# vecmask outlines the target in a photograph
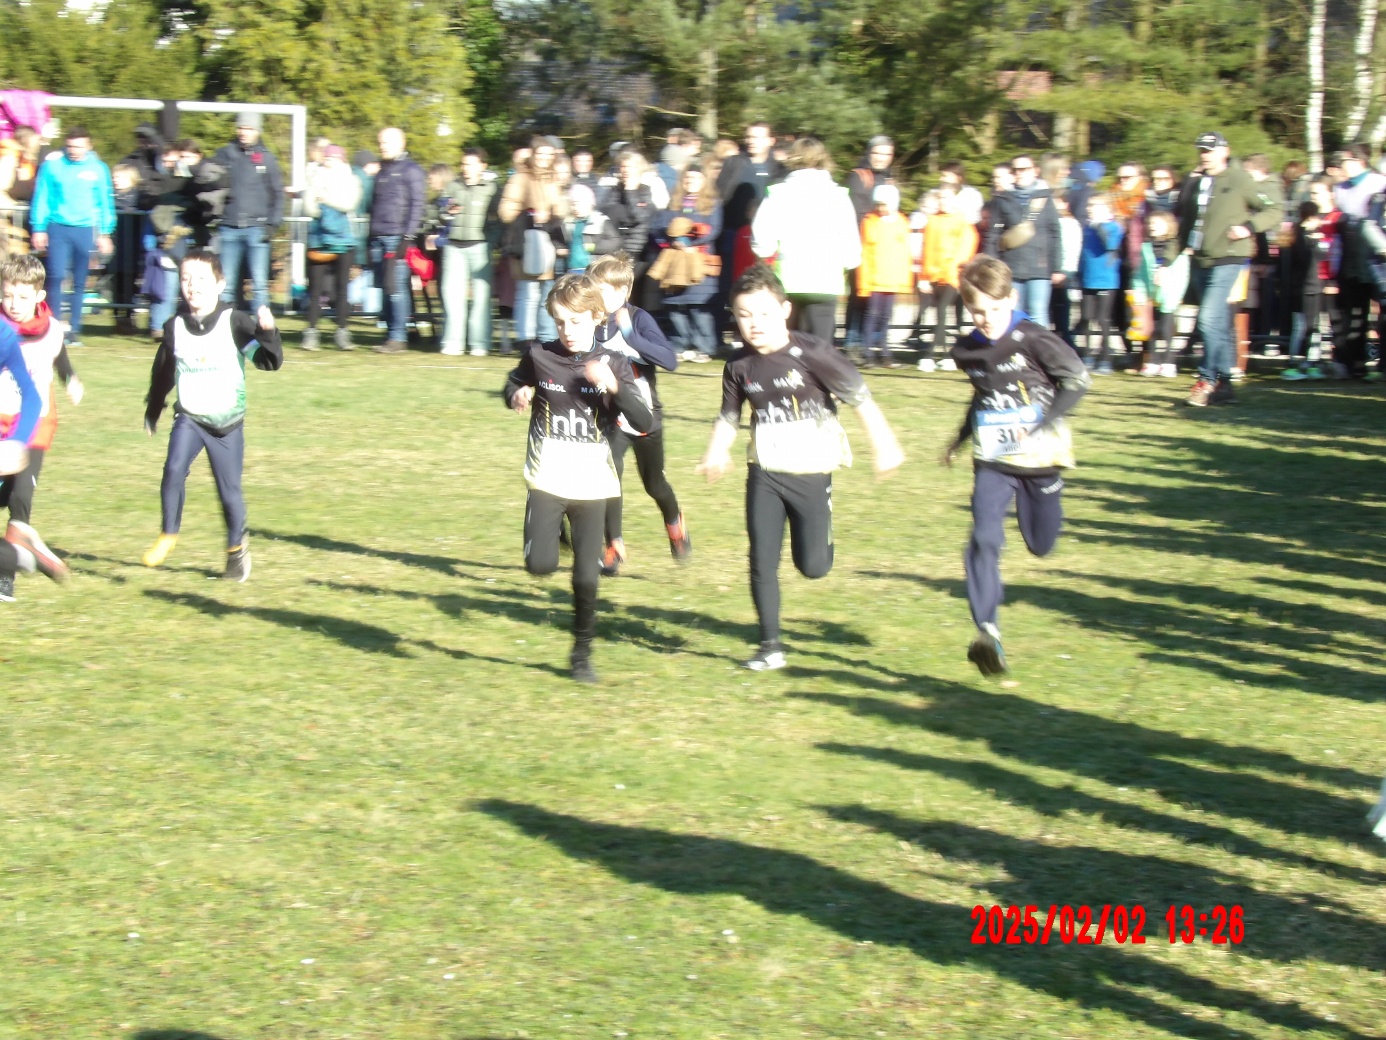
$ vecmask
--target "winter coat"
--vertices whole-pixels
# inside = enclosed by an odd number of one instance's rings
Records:
[[[1059,268],[1061,253],[1060,231],[1057,214],[1049,189],[1036,186],[1024,191],[1018,189],[1001,193],[993,198],[990,206],[985,252],[1000,259],[1010,267],[1015,282],[1050,278]],[[1035,225],[1035,232],[1028,242],[1014,249],[1004,250],[1000,244],[1005,232],[1032,218]]]
[[[1120,287],[1121,246],[1125,236],[1121,224],[1113,220],[1097,224],[1089,224],[1085,229],[1079,268],[1080,281],[1084,290],[1114,290]]]
[[[524,232],[533,227],[532,214],[538,208],[546,209],[549,215],[548,229],[562,237],[562,222],[569,214],[569,202],[566,194],[551,171],[538,174],[528,168],[516,172],[505,184],[497,210],[499,218],[505,226],[502,232],[502,251],[509,257],[513,276],[518,280],[551,280],[554,276],[552,269],[539,276],[524,275],[520,259],[523,249]]]
[[[860,266],[862,253],[860,233],[847,189],[836,185],[825,170],[796,170],[781,183],[770,187],[752,222],[752,247],[762,258],[776,257],[776,268],[787,293],[834,297],[844,294],[845,272]]]
[[[613,222],[621,238],[622,248],[634,263],[641,261],[650,246],[650,234],[652,225],[660,211],[656,204],[651,188],[645,183],[638,184],[632,190],[619,183],[609,189],[600,208]]]
[[[868,297],[875,292],[913,295],[914,290],[913,265],[909,247],[909,219],[898,213],[884,215],[869,213],[861,224],[862,251],[861,262],[857,270],[857,296]]]
[[[1204,268],[1224,263],[1249,262],[1256,244],[1254,236],[1234,240],[1228,237],[1228,230],[1235,226],[1245,226],[1254,232],[1268,232],[1279,224],[1281,213],[1280,186],[1271,179],[1258,182],[1238,165],[1234,164],[1213,179],[1201,230],[1201,240],[1194,245],[1194,262]],[[1189,176],[1180,192],[1179,209],[1179,239],[1183,247],[1189,248],[1198,219],[1198,206],[1203,174],[1196,172]]]
[[[897,182],[892,170],[876,171],[871,168],[868,155],[864,157],[858,167],[849,172],[846,183],[859,224],[874,212],[875,204],[873,194],[875,187],[881,185],[893,185]]]
[[[303,214],[311,218],[308,234],[308,247],[331,253],[346,253],[354,247],[356,238],[352,217],[360,201],[361,184],[352,168],[343,162],[334,167],[318,165],[309,174],[303,199]]]
[[[47,160],[39,166],[30,218],[30,228],[33,233],[46,233],[50,222],[73,227],[94,227],[100,235],[112,235],[116,225],[116,208],[109,167],[91,151],[79,162],[71,162],[65,154]]]
[[[497,183],[491,180],[481,180],[477,185],[468,185],[457,179],[445,187],[443,194],[451,204],[442,215],[448,226],[448,243],[456,245],[486,241],[494,245],[499,241],[500,223],[498,212],[500,194]]]
[[[979,238],[976,227],[960,215],[940,213],[931,216],[924,229],[920,268],[921,279],[930,283],[948,284],[956,289],[959,284],[959,268],[977,253]]]
[[[710,214],[701,214],[686,202],[678,209],[667,209],[656,215],[653,229],[653,240],[660,250],[671,248],[674,244],[668,234],[671,222],[680,216],[693,222],[693,230],[685,238],[687,248],[694,249],[706,256],[717,256],[717,248],[722,229],[722,206],[716,205]],[[665,296],[663,301],[672,305],[698,305],[708,303],[716,293],[718,286],[718,275],[708,275],[699,283]]]
[[[426,178],[422,168],[405,153],[395,159],[382,161],[375,177],[370,212],[370,235],[374,237],[387,236],[400,236],[405,240],[413,239],[421,229],[426,195]]]
[[[224,186],[228,189],[222,214],[222,226],[234,228],[264,227],[273,231],[283,220],[284,198],[282,174],[274,156],[261,141],[247,148],[235,141],[219,149],[212,162],[226,172]]]
[[[747,212],[748,208],[764,198],[769,187],[784,180],[787,173],[786,168],[772,157],[768,157],[763,177],[756,174],[751,158],[743,153],[731,156],[725,161],[717,179],[717,188],[723,204],[724,228],[727,232],[733,232],[750,223],[751,219]]]

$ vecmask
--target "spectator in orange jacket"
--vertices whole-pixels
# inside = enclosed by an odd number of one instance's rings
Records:
[[[929,372],[936,370],[933,353],[942,346],[946,350],[946,315],[957,299],[959,291],[959,268],[977,253],[979,242],[977,228],[958,212],[957,191],[945,184],[938,191],[938,214],[931,217],[925,228],[921,260],[921,291],[932,291],[936,309],[936,320],[934,336],[919,363],[919,370]]]
[[[899,212],[900,194],[892,184],[878,184],[873,190],[874,211],[862,220],[862,258],[858,273],[857,295],[866,302],[866,318],[863,339],[864,365],[869,366],[880,363],[890,368],[898,368],[889,348],[888,331],[897,294],[910,294],[914,289],[913,264],[909,243],[911,229],[909,220]]]

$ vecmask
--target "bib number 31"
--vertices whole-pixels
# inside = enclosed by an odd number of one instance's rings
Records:
[[[1015,409],[979,411],[974,418],[977,443],[977,457],[984,461],[994,461],[1024,452],[1027,432],[1042,420],[1042,410],[1032,404]]]

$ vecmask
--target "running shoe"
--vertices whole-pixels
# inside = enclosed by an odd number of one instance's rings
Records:
[[[301,350],[310,351],[318,351],[320,348],[320,333],[318,329],[314,328],[308,328],[303,331],[300,343]]]
[[[785,667],[787,663],[786,656],[779,644],[763,644],[757,654],[745,662],[744,667],[750,670],[758,672],[762,671],[777,670]]]
[[[1230,374],[1230,380],[1233,382],[1242,382],[1245,378],[1245,374],[1244,370],[1238,367],[1232,367]]]
[[[177,543],[177,535],[161,534],[154,544],[147,550],[143,557],[143,562],[145,566],[153,568],[161,566],[165,561]]]
[[[1305,370],[1293,367],[1282,370],[1281,375],[1282,380],[1291,381],[1301,381],[1309,378]]]
[[[66,564],[46,546],[36,530],[26,523],[11,520],[6,533],[6,539],[13,544],[29,551],[35,559],[35,566],[38,571],[56,582],[64,582],[69,574]]]
[[[1159,375],[1161,366],[1153,363],[1146,363],[1139,370],[1139,375],[1145,377],[1155,377]],[[1133,373],[1137,371],[1133,369]]]
[[[1178,378],[1178,373],[1177,365],[1173,363],[1167,363],[1160,366],[1159,376],[1163,378]]]
[[[1384,378],[1383,373],[1379,370],[1369,370],[1364,377],[1367,382],[1379,382]]]
[[[687,563],[691,555],[691,540],[688,534],[684,515],[680,513],[675,523],[666,525],[666,530],[669,538],[671,554],[678,563]]]
[[[938,367],[935,361],[929,358],[923,358],[918,361],[917,366],[918,371],[926,373],[933,373]]]
[[[1233,391],[1232,381],[1226,377],[1220,377],[1207,401],[1209,405],[1235,404],[1235,397]]]
[[[938,370],[943,371],[956,371],[957,367],[956,362],[950,357],[941,359],[938,363]]]
[[[354,346],[349,329],[344,327],[339,327],[334,334],[334,343],[339,350],[346,351],[354,350]]]
[[[10,574],[4,574],[0,576],[0,602],[14,602],[16,598],[15,596],[14,575]]]
[[[997,626],[987,622],[978,631],[977,635],[970,645],[967,656],[969,661],[977,666],[982,675],[990,677],[1005,674],[1007,670],[1005,655]]]
[[[223,579],[228,581],[245,582],[251,574],[251,555],[249,551],[247,542],[243,542],[239,547],[228,551],[228,557]]]
[[[590,655],[586,652],[574,650],[570,659],[570,676],[574,681],[587,684],[595,684],[599,682],[599,678],[591,662]]]
[[[1311,365],[1304,370],[1305,378],[1309,380],[1323,380],[1325,376],[1321,368],[1315,365]]]
[[[626,561],[626,555],[623,539],[614,539],[605,549],[601,562],[601,575],[607,577],[614,577],[618,575],[622,564]]]

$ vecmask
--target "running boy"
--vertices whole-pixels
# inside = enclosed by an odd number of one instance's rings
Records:
[[[651,315],[628,302],[634,279],[634,266],[624,251],[594,259],[587,271],[600,290],[608,318],[596,334],[597,345],[626,356],[633,368],[636,386],[653,415],[653,424],[647,433],[638,432],[622,417],[608,439],[618,479],[623,478],[624,457],[628,447],[633,449],[643,487],[660,508],[674,559],[682,564],[691,556],[691,543],[676,495],[666,477],[661,405],[656,388],[655,367],[674,370],[679,358]],[[615,577],[627,557],[622,534],[623,497],[619,494],[607,502],[602,574]]]
[[[52,383],[55,367],[75,405],[81,401],[84,387],[73,371],[64,342],[65,325],[54,319],[45,298],[46,269],[38,258],[31,254],[10,256],[0,266],[0,316],[18,335],[25,365],[41,401],[40,418],[28,443],[28,464],[22,472],[0,479],[0,508],[8,507],[11,520],[29,524],[33,499],[47,449],[51,446],[57,421]],[[19,423],[23,397],[13,374],[7,373],[0,377],[0,427],[9,432]],[[14,600],[14,569],[0,567],[0,601]]]
[[[279,370],[283,357],[280,337],[270,307],[262,305],[254,316],[236,311],[220,297],[226,287],[219,256],[207,248],[189,250],[179,269],[185,307],[168,320],[153,364],[145,418],[145,431],[152,437],[170,390],[177,386],[178,395],[161,486],[163,532],[142,558],[146,566],[160,567],[172,550],[180,530],[187,474],[198,455],[206,448],[226,521],[228,554],[223,578],[242,583],[252,571],[246,524],[246,508],[241,489],[244,448],[245,390],[244,365],[248,356],[260,370]]]
[[[620,480],[609,443],[621,415],[637,433],[650,431],[655,417],[639,390],[628,358],[595,343],[596,332],[608,316],[599,285],[587,274],[568,274],[556,281],[546,305],[559,331],[559,341],[537,344],[528,349],[508,378],[502,394],[508,406],[520,414],[532,405],[524,477],[529,489],[524,524],[525,568],[534,575],[548,575],[558,568],[560,532],[565,514],[570,523],[573,553],[574,644],[570,660],[572,678],[583,683],[598,681],[591,661],[603,533],[609,500],[620,496]]]
[[[958,435],[943,453],[942,462],[949,466],[962,445],[971,440],[975,479],[972,501],[973,531],[965,555],[966,584],[970,608],[978,630],[967,656],[986,676],[1003,674],[1007,669],[997,619],[1003,593],[999,564],[1005,518],[1014,497],[1021,534],[1030,552],[1043,557],[1054,547],[1062,521],[1060,469],[1074,466],[1070,433],[1063,419],[1087,390],[1091,379],[1075,350],[1017,308],[1010,269],[995,257],[980,254],[960,269],[961,298],[974,319],[975,331],[957,341],[951,355],[973,383],[973,397]]]
[[[898,469],[905,459],[892,431],[857,370],[845,356],[821,340],[788,329],[790,306],[779,278],[762,262],[748,269],[733,287],[731,303],[745,346],[735,352],[724,369],[721,409],[704,458],[696,470],[713,482],[728,471],[744,402],[752,407],[745,509],[750,547],[750,586],[759,621],[760,648],[744,666],[757,672],[785,667],[786,657],[780,641],[780,596],[778,574],[785,524],[788,519],[794,565],[806,578],[821,578],[831,570],[834,555],[831,496],[833,470],[852,461],[833,397],[857,409],[873,451],[878,475]]]

